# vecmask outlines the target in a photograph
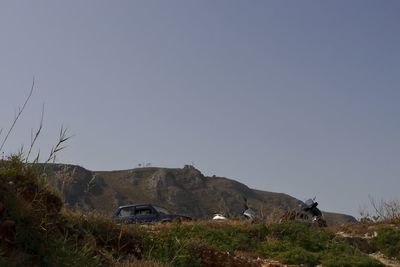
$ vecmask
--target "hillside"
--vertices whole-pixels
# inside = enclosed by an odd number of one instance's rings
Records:
[[[0,160],[0,266],[104,266],[127,267],[136,266],[151,267],[184,266],[247,266],[251,267],[318,266],[336,267],[341,266],[385,266],[399,266],[400,233],[398,219],[389,222],[350,224],[337,227],[317,228],[305,223],[298,222],[274,223],[250,223],[238,220],[219,221],[199,220],[189,222],[157,223],[151,225],[117,224],[108,216],[104,216],[96,212],[84,212],[63,207],[62,199],[47,182],[42,172],[37,172],[37,165],[24,163],[15,155],[7,160]],[[91,189],[102,187],[94,183],[96,175],[82,168],[58,165],[42,165],[48,173],[48,177],[54,177],[53,182],[60,182],[61,189],[82,189],[86,195],[91,195]],[[233,191],[241,189],[236,182],[225,179],[210,180],[234,184]],[[87,181],[86,185],[70,178],[77,176]],[[90,200],[91,196],[81,202],[76,194],[75,206]],[[69,195],[72,201],[75,195]]]
[[[214,213],[221,212],[232,217],[240,216],[243,211],[244,204],[243,197],[247,198],[249,206],[257,208],[265,219],[269,219],[280,212],[297,207],[301,201],[286,194],[255,190],[250,188],[243,184],[231,179],[216,176],[210,177],[205,176],[198,170],[191,166],[186,166],[182,169],[176,168],[160,168],[154,167],[115,171],[90,171],[78,166],[58,164],[49,164],[44,166],[49,182],[63,192],[65,201],[69,206],[89,210],[93,209],[111,215],[116,206],[132,203],[142,203],[147,202],[161,205],[176,213],[185,214],[197,218],[210,218]],[[356,221],[353,217],[346,215],[323,212],[330,225]]]

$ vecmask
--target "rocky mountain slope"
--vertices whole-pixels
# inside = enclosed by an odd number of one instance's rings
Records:
[[[149,167],[118,171],[90,171],[78,166],[58,164],[48,164],[44,166],[49,181],[63,193],[67,205],[87,210],[94,209],[110,216],[117,206],[133,203],[154,203],[165,207],[174,212],[191,216],[195,218],[209,218],[215,213],[223,213],[232,217],[240,216],[244,207],[244,197],[247,198],[249,206],[257,208],[265,219],[270,219],[277,216],[284,211],[295,208],[299,205],[300,201],[286,194],[263,191],[252,189],[241,183],[224,177],[206,177],[198,170],[191,166],[186,166],[182,169],[176,168],[165,168]],[[329,224],[340,224],[355,221],[354,217],[347,215],[323,212]]]

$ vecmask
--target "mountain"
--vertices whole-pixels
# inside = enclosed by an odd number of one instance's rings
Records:
[[[189,165],[182,168],[166,168],[150,167],[116,171],[90,171],[79,166],[60,164],[47,164],[42,166],[47,176],[48,181],[62,192],[65,201],[68,206],[80,208],[84,210],[96,210],[111,216],[117,206],[133,203],[151,203],[160,205],[176,213],[188,215],[197,218],[210,218],[215,213],[223,213],[231,217],[236,217],[241,215],[244,209],[244,198],[246,198],[249,206],[258,209],[265,220],[275,218],[284,211],[298,207],[301,201],[286,194],[252,189],[243,184],[231,179],[216,176],[210,177],[204,176],[200,171]],[[324,212],[325,217],[330,225],[355,222],[355,218],[348,215]]]

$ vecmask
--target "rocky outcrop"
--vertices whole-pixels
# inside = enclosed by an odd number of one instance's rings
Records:
[[[286,194],[254,190],[241,183],[227,178],[214,176],[210,177],[205,176],[198,170],[188,165],[183,168],[164,168],[150,167],[119,171],[90,171],[78,166],[57,164],[49,164],[44,167],[49,181],[61,191],[67,205],[84,209],[93,209],[111,215],[116,206],[134,203],[151,203],[163,206],[174,212],[191,216],[195,218],[210,218],[215,213],[222,213],[233,218],[241,215],[244,210],[244,198],[246,198],[249,205],[259,210],[262,216],[267,219],[279,211],[297,208],[300,201]],[[354,218],[350,216],[344,216],[340,214],[329,214],[328,222],[355,222]]]

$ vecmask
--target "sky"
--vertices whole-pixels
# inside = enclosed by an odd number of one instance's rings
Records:
[[[256,189],[287,193],[301,200],[316,196],[321,209],[358,215],[360,210],[369,205],[369,195],[377,199],[400,199],[400,2],[395,0],[376,1],[362,0],[309,1],[305,0],[245,1],[228,0],[212,1],[77,1],[6,1],[0,1],[0,128],[4,128],[0,141],[11,124],[15,113],[23,103],[35,78],[34,93],[2,151],[6,154],[17,152],[21,146],[29,147],[31,131],[39,127],[43,102],[45,106],[43,129],[34,150],[44,160],[57,140],[61,125],[67,128],[72,137],[67,143],[68,147],[57,155],[57,161],[80,165],[91,170],[130,169],[144,163],[165,167],[182,167],[186,164],[192,164],[206,175],[229,177]]]

